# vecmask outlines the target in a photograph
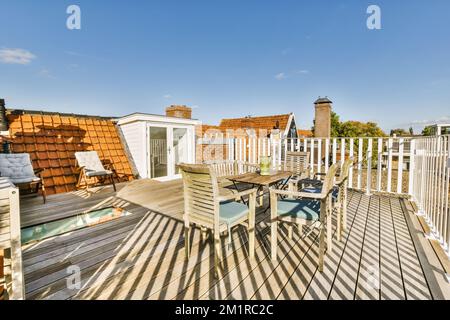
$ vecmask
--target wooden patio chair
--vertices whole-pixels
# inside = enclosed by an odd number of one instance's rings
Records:
[[[335,185],[332,192],[333,200],[337,213],[337,238],[340,242],[342,238],[342,234],[347,228],[347,209],[348,187],[348,180],[350,169],[353,164],[354,160],[353,158],[348,158],[350,159],[345,160],[340,170],[339,175],[336,176]],[[303,192],[316,193],[320,193],[322,188],[323,182],[322,180],[314,180],[311,186],[300,189]]]
[[[205,230],[211,230],[214,238],[214,267],[216,276],[220,274],[220,268],[219,264],[222,259],[222,248],[220,235],[224,232],[228,232],[229,244],[231,243],[231,229],[238,225],[243,225],[247,228],[249,235],[249,256],[254,259],[255,243],[255,219],[256,189],[252,189],[241,192],[225,196],[219,195],[219,187],[217,177],[214,171],[209,165],[180,164],[179,166],[183,178],[184,192],[184,205],[185,245],[186,257],[189,258],[190,252],[190,233],[191,223],[201,227],[202,231],[202,238],[204,238]],[[239,202],[235,201],[236,196],[242,197],[249,196],[249,206]]]
[[[283,222],[296,225],[300,228],[305,225],[319,228],[319,271],[322,272],[323,268],[325,249],[325,233],[327,250],[331,252],[332,248],[332,234],[331,205],[332,197],[331,193],[333,189],[335,175],[339,164],[335,164],[330,167],[326,176],[320,193],[313,193],[294,191],[279,190],[274,188],[270,188],[271,208],[271,255],[273,260],[277,260],[278,223]],[[288,196],[288,199],[279,198],[279,196]]]
[[[105,169],[96,151],[89,151],[85,152],[76,152],[75,155],[79,168],[79,176],[77,184],[78,189],[84,181],[86,186],[86,190],[89,191],[89,185],[95,183],[91,182],[95,179],[99,179],[101,183],[103,179],[107,179],[109,178],[113,186],[114,191],[116,191],[116,188],[114,180],[114,171]]]
[[[9,180],[21,190],[26,190],[32,193],[38,193],[40,190],[45,204],[46,201],[46,195],[44,181],[42,174],[44,169],[33,169],[33,168],[29,153],[16,153],[14,154],[0,154],[0,177],[9,177]]]

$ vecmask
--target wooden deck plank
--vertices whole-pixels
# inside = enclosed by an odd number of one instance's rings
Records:
[[[355,299],[360,300],[380,300],[380,218],[380,198],[377,196],[372,196],[371,199],[368,214],[366,229],[364,234],[363,245],[359,269]]]
[[[389,199],[385,197],[381,197],[380,200],[380,250],[381,255],[380,258],[380,279],[381,299],[386,300],[392,300],[405,299],[405,295],[397,244],[393,222],[393,217]]]
[[[367,224],[368,210],[371,198],[366,195],[362,195],[361,201],[358,208],[358,212],[353,223],[352,231],[349,236],[347,244],[344,251],[343,257],[339,266],[338,271],[329,296],[328,298],[333,300],[338,299],[354,299],[361,253],[363,248],[363,239]]]
[[[361,197],[360,193],[351,193],[348,200],[349,202],[347,215],[348,229],[343,235],[341,243],[334,240],[334,245],[332,253],[328,253],[325,259],[324,270],[322,273],[317,271],[317,266],[312,264],[311,258],[305,259],[279,294],[278,299],[304,299],[306,300],[327,299],[333,283],[348,237],[353,225],[354,218],[356,215]],[[314,259],[318,253],[314,248]],[[310,276],[312,279],[308,281]]]
[[[409,231],[399,199],[395,198],[390,198],[391,208],[392,212],[396,238],[399,249],[399,253],[402,275],[404,282],[406,297],[409,300],[418,300],[431,299],[431,295],[426,280],[410,235]]]

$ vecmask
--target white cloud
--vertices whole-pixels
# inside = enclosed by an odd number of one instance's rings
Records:
[[[309,74],[309,70],[298,70],[294,73],[301,74]]]
[[[191,108],[193,109],[197,109],[201,107],[197,105],[196,105],[192,105]]]
[[[442,117],[437,119],[431,120],[417,120],[413,121],[408,125],[417,125],[426,126],[436,124],[450,123],[450,116],[444,116]]]
[[[30,64],[32,60],[36,58],[36,56],[30,52],[26,50],[17,48],[14,49],[10,48],[3,48],[5,49],[0,49],[0,61],[1,63],[10,64],[18,64],[25,65]]]
[[[279,74],[275,75],[275,79],[278,80],[282,80],[286,78],[286,74],[284,72],[280,72],[282,73],[277,73]]]
[[[172,98],[173,97],[169,94],[165,94],[163,97],[163,98],[168,99]]]

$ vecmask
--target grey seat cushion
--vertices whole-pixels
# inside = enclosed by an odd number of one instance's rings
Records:
[[[108,170],[98,171],[94,171],[86,170],[86,176],[90,177],[103,176],[108,175],[112,175],[113,173],[113,172]]]
[[[75,155],[79,166],[84,168],[86,176],[90,177],[110,175],[112,174],[112,172],[104,168],[96,151],[89,151],[85,152],[76,152]]]
[[[25,153],[18,154],[0,154],[0,175],[3,177],[8,177],[12,183],[17,184],[24,183],[39,182],[40,178],[37,177],[34,172],[29,154]]]

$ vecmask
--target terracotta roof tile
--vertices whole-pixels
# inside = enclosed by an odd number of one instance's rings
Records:
[[[110,120],[91,117],[63,116],[56,114],[38,114],[31,112],[24,111],[20,113],[11,113],[7,115],[10,126],[10,133],[12,137],[12,151],[18,153],[26,152],[30,154],[35,169],[42,168],[45,183],[48,194],[66,192],[75,190],[77,179],[77,167],[74,153],[78,151],[88,151],[93,150],[97,151],[101,160],[111,163],[121,180],[132,180],[132,170],[114,123]]]

